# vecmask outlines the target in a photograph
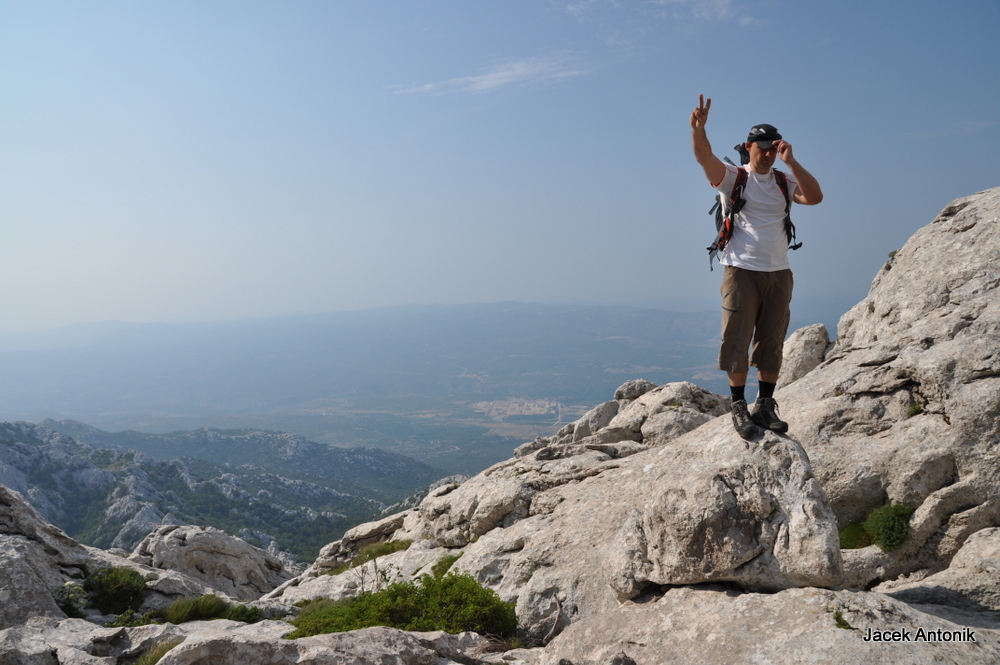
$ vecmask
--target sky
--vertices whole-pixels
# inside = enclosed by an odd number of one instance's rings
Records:
[[[747,0],[392,1],[0,2],[0,331],[36,331],[83,321],[199,322],[393,306],[507,301],[610,304],[677,309],[716,309],[721,270],[709,271],[706,248],[713,236],[712,191],[691,153],[689,116],[701,93],[714,99],[707,130],[717,156],[730,155],[754,123],[774,123],[825,191],[823,204],[792,210],[803,248],[791,255],[796,284],[794,308],[842,311],[863,297],[886,256],[954,199],[999,185],[1000,113],[1000,0],[854,2]]]

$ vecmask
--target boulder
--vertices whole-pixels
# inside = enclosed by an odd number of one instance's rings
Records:
[[[777,388],[784,387],[798,380],[821,364],[827,352],[831,345],[827,328],[822,324],[814,324],[794,331],[784,343],[782,366]]]
[[[207,527],[168,525],[157,528],[136,547],[128,559],[155,569],[168,569],[198,580],[230,597],[245,601],[256,600],[292,577],[285,569],[280,559],[218,529]]]

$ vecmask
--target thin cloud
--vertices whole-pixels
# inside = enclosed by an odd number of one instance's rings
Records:
[[[607,12],[630,15],[636,20],[647,21],[650,17],[681,22],[688,22],[692,20],[704,22],[713,21],[735,21],[744,27],[752,27],[767,23],[755,17],[743,13],[735,0],[632,0],[580,0],[565,6],[566,11],[582,22],[610,23]]]
[[[456,93],[481,94],[520,84],[551,83],[583,75],[586,71],[574,59],[567,56],[554,56],[505,61],[484,69],[480,74],[449,79],[444,81],[405,87],[397,87],[396,94],[441,94]]]

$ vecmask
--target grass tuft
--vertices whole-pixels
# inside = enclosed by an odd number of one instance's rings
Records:
[[[175,647],[181,644],[181,640],[173,640],[161,643],[154,646],[135,661],[134,665],[156,665],[166,654]]]
[[[331,569],[323,574],[334,576],[347,571],[348,569],[356,567],[380,557],[400,551],[407,550],[412,544],[413,540],[399,540],[397,541],[386,541],[374,543],[362,548],[360,552],[348,563]]]
[[[448,555],[444,557],[432,566],[431,571],[432,575],[436,578],[440,578],[448,572],[452,566],[462,555],[462,552],[456,555]]]
[[[834,614],[834,618],[836,626],[841,629],[849,630],[853,630],[853,626],[850,625],[843,616],[841,611],[837,610]]]
[[[261,612],[259,608],[242,605],[233,606],[221,598],[212,594],[208,594],[203,596],[183,598],[172,603],[163,613],[165,620],[170,623],[177,624],[200,620],[226,619],[248,623],[252,623],[260,619]]]

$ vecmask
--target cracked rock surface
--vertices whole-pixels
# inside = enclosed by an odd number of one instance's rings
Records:
[[[169,569],[199,580],[231,597],[246,601],[256,600],[292,577],[278,558],[216,528],[192,526],[165,525],[157,528],[136,546],[129,560],[158,569]]]
[[[902,549],[886,555],[876,547],[845,553],[846,585],[861,588],[920,569],[942,570],[972,532],[1000,524],[1000,455],[1000,291],[1000,188],[954,201],[930,224],[916,232],[875,277],[869,295],[840,319],[837,342],[821,365],[776,394],[792,436],[801,442],[842,526],[862,520],[873,509],[891,501],[908,502],[918,509],[911,523],[913,535]]]

